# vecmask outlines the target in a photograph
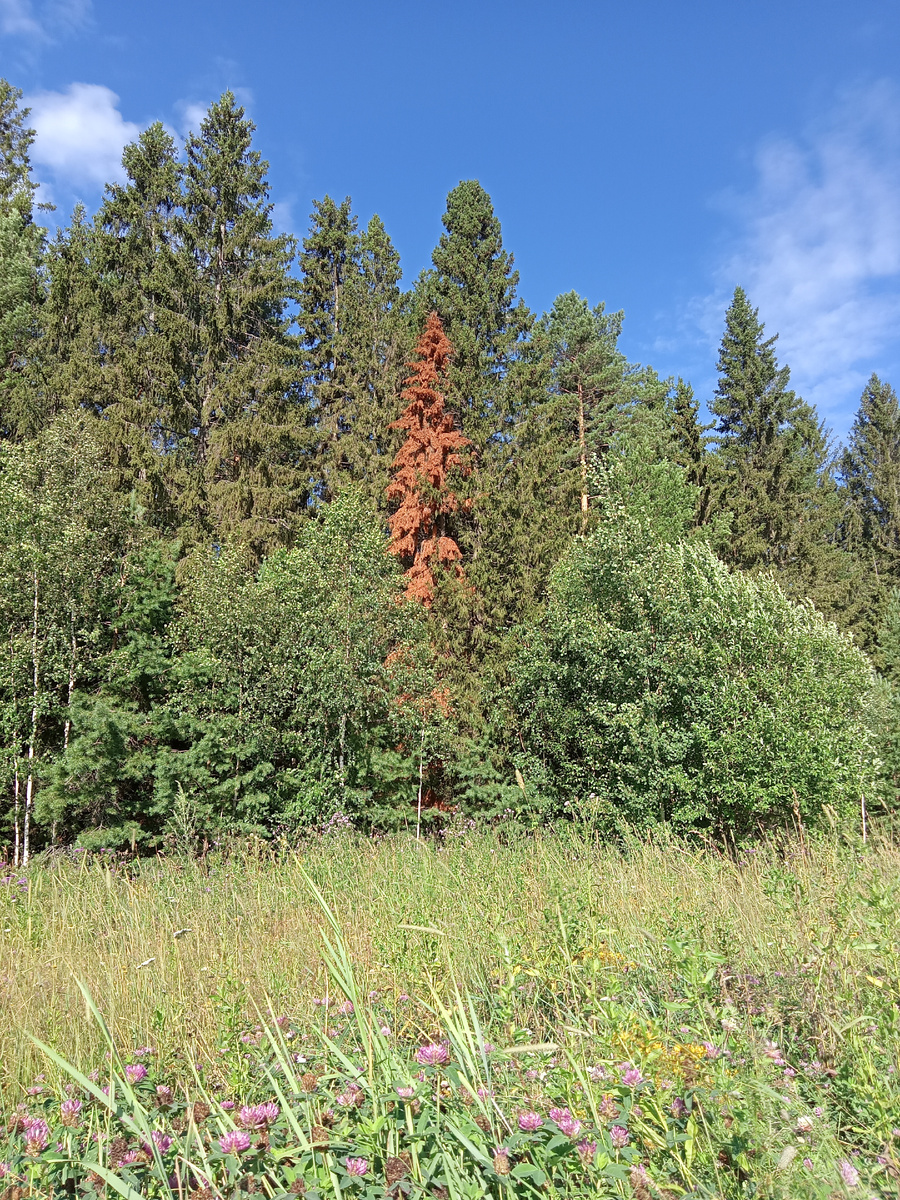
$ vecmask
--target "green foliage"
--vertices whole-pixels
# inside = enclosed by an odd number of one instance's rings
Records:
[[[671,824],[744,834],[759,826],[789,822],[795,810],[806,821],[818,821],[826,804],[840,811],[872,789],[876,771],[875,745],[867,714],[875,701],[874,676],[865,656],[809,606],[790,603],[773,580],[729,572],[703,543],[655,541],[650,528],[624,513],[571,550],[555,575],[553,601],[543,625],[528,632],[514,668],[513,706],[526,753],[517,756],[527,783],[550,812],[561,812],[566,800],[585,813],[595,806],[605,823]]]

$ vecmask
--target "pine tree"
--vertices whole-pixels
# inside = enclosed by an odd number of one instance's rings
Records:
[[[558,444],[559,470],[576,465],[581,529],[586,529],[589,509],[588,472],[592,458],[607,447],[610,439],[626,417],[622,411],[627,405],[625,385],[631,370],[616,345],[622,329],[623,312],[606,313],[604,303],[591,309],[587,301],[573,291],[557,297],[551,310],[536,324],[532,339],[532,352],[544,359],[548,375],[548,392],[553,413],[553,424],[560,430],[554,439]]]
[[[406,438],[392,464],[393,477],[387,489],[387,498],[398,505],[388,520],[391,536],[389,551],[408,564],[406,596],[431,607],[436,585],[435,568],[451,564],[458,579],[462,577],[460,548],[448,533],[446,517],[460,507],[448,477],[453,469],[464,467],[459,451],[471,442],[456,429],[453,415],[447,411],[439,385],[443,384],[453,349],[437,314],[431,313],[417,347],[417,358],[401,395],[408,405],[393,427],[406,432]]]

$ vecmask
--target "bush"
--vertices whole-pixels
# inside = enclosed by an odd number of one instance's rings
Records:
[[[512,698],[523,752],[517,760],[531,794],[546,817],[563,811],[567,801],[582,811],[646,827],[660,822],[739,835],[796,818],[814,822],[827,804],[838,811],[858,805],[860,793],[872,792],[878,769],[873,726],[880,702],[874,672],[866,656],[809,604],[790,603],[773,580],[731,573],[702,542],[665,544],[653,538],[645,522],[623,515],[574,545],[555,573],[550,609],[541,625],[527,632],[513,668]]]

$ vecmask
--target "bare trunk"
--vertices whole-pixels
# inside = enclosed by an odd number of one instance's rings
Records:
[[[424,728],[424,722],[422,726],[420,748],[419,775],[418,790],[417,813],[416,840],[420,840],[421,821],[423,792],[424,754],[425,726]]]
[[[32,702],[30,735],[28,746],[28,768],[25,797],[22,846],[22,865],[27,865],[30,855],[30,821],[34,792],[34,764],[37,735],[39,685],[38,640],[39,592],[38,576],[36,570],[33,574],[34,593],[32,639]]]
[[[70,713],[75,682],[76,646],[76,641],[74,627],[74,618],[70,616],[70,642],[71,650],[68,681],[67,700],[67,715],[64,724],[64,742],[63,747],[64,751],[68,749],[71,725]]]
[[[18,767],[18,754],[15,758],[14,777],[14,865],[18,867],[20,863],[21,848],[20,841],[20,783]]]
[[[582,517],[581,522],[581,532],[585,531],[587,525],[588,507],[587,470],[586,427],[583,387],[579,381],[578,388],[579,454],[580,458],[581,492],[580,504]]]

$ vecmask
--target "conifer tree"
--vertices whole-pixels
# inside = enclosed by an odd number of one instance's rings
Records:
[[[592,457],[602,451],[622,420],[626,399],[623,386],[631,370],[617,347],[624,313],[606,313],[604,303],[592,308],[575,291],[557,297],[551,310],[536,324],[532,340],[533,353],[545,359],[548,372],[548,391],[559,433],[557,437],[562,470],[576,464],[581,528],[586,529],[589,507],[588,472]]]
[[[297,387],[297,351],[288,334],[287,304],[296,294],[289,272],[294,252],[291,238],[273,233],[266,164],[252,147],[253,126],[229,91],[210,108],[198,132],[187,139],[182,203],[175,225],[178,246],[175,258],[177,315],[172,331],[181,361],[184,425],[177,432],[183,475],[181,483],[182,530],[190,538],[198,529],[238,538],[258,553],[289,541],[309,498],[306,476],[298,467],[307,438],[306,409]]]
[[[451,564],[458,579],[462,577],[460,548],[448,532],[447,516],[459,509],[459,501],[448,480],[451,471],[464,465],[459,451],[470,442],[455,427],[453,415],[446,410],[440,386],[444,381],[453,348],[436,313],[431,313],[417,347],[417,360],[409,364],[413,370],[401,395],[408,405],[393,427],[406,432],[406,439],[395,457],[392,468],[393,477],[387,489],[388,500],[398,504],[388,521],[391,535],[389,551],[408,564],[406,596],[431,608],[435,593],[435,568]]]
[[[726,315],[726,328],[719,352],[719,380],[710,411],[718,418],[716,459],[724,477],[722,504],[733,516],[729,557],[734,564],[745,569],[760,567],[805,574],[814,566],[819,548],[824,547],[835,522],[834,490],[826,471],[828,450],[826,434],[813,409],[789,390],[790,369],[777,363],[774,347],[778,335],[765,339],[764,327],[739,286]]]
[[[29,361],[34,355],[43,290],[40,267],[45,233],[33,221],[34,197],[37,185],[31,179],[29,151],[35,135],[27,125],[29,110],[21,107],[22,92],[0,78],[0,437],[19,436],[34,429],[39,423],[35,413],[34,373]]]
[[[850,433],[849,442],[840,459],[840,475],[845,497],[844,533],[848,545],[862,555],[878,577],[884,577],[885,586],[893,586],[900,582],[900,404],[893,388],[873,373],[863,390],[858,411]]]
[[[699,419],[699,402],[695,399],[692,386],[679,377],[672,400],[672,428],[674,443],[673,460],[684,469],[686,483],[698,489],[699,495],[696,522],[698,526],[706,524],[710,519],[714,502],[714,490],[712,464],[708,448],[709,439],[706,435],[715,423],[701,423]]]
[[[488,194],[476,180],[463,181],[449,193],[443,223],[446,229],[432,255],[433,269],[421,278],[417,288],[422,306],[437,312],[455,349],[449,376],[449,399],[460,416],[463,431],[474,443],[483,460],[486,448],[501,452],[514,418],[514,394],[506,385],[508,373],[518,357],[534,319],[522,300],[515,299],[519,277],[512,254],[503,248],[501,229]]]
[[[148,129],[122,153],[127,183],[110,185],[93,223],[77,211],[71,227],[53,246],[50,258],[51,287],[44,311],[44,357],[52,408],[81,407],[103,417],[98,433],[103,438],[120,490],[132,493],[136,504],[158,523],[167,524],[174,519],[171,472],[178,435],[188,425],[183,407],[183,363],[174,330],[179,302],[175,278],[175,218],[180,199],[180,167],[174,141],[159,122]]]
[[[314,201],[309,236],[303,240],[299,261],[302,275],[298,290],[299,310],[297,318],[303,350],[303,374],[310,402],[315,432],[314,452],[310,466],[319,498],[326,501],[336,492],[342,461],[342,440],[351,427],[351,378],[342,338],[346,314],[345,293],[349,281],[360,272],[360,250],[356,216],[352,213],[350,196],[339,205],[328,195],[321,201]]]

